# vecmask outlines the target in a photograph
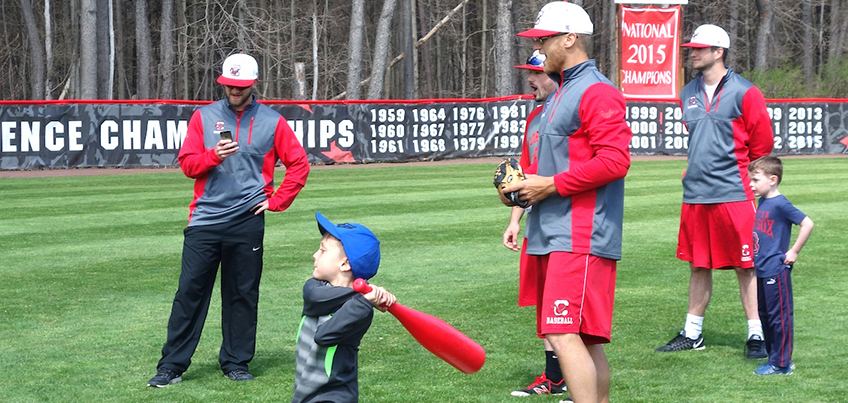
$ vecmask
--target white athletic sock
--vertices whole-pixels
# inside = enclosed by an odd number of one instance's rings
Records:
[[[764,340],[764,336],[762,324],[761,320],[748,320],[748,339],[755,335],[759,336],[760,340]]]
[[[684,336],[690,339],[697,339],[701,336],[704,318],[705,317],[692,315],[687,313],[686,322],[684,328]]]

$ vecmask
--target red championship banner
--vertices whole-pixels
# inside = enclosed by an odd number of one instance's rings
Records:
[[[656,99],[672,99],[678,97],[678,70],[680,53],[679,42],[679,27],[681,15],[681,6],[662,8],[649,7],[639,8],[621,6],[621,89],[625,98]]]

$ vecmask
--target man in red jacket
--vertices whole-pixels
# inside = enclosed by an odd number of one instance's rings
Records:
[[[204,325],[219,264],[221,269],[222,325],[223,340],[219,355],[219,363],[224,374],[234,381],[254,380],[247,366],[254,356],[257,319],[258,293],[262,267],[265,211],[283,211],[289,207],[306,182],[309,170],[306,154],[287,122],[279,113],[257,102],[253,92],[258,74],[257,62],[252,56],[234,53],[223,62],[223,74],[217,80],[223,88],[227,98],[199,108],[190,119],[186,138],[178,157],[181,168],[187,176],[195,179],[193,200],[190,205],[189,223],[185,230],[181,273],[168,324],[167,340],[157,367],[157,374],[148,382],[148,386],[161,387],[179,382],[190,364]],[[273,185],[274,166],[278,160],[286,166],[285,178],[275,192]]]
[[[539,133],[536,175],[528,175],[525,181],[503,189],[504,193],[518,191],[520,199],[533,205],[526,222],[527,255],[538,269],[537,296],[537,334],[545,336],[554,349],[571,396],[577,403],[609,401],[610,372],[603,345],[610,342],[617,261],[621,259],[624,191],[624,180],[630,165],[629,144],[633,135],[625,119],[625,104],[622,94],[597,69],[587,54],[587,38],[593,34],[593,25],[588,15],[579,5],[556,0],[540,9],[533,29],[520,33],[520,36],[535,38],[534,47],[546,55],[545,69],[560,86],[542,112]]]
[[[529,71],[528,83],[533,91],[534,99],[538,105],[528,116],[526,120],[524,140],[519,163],[525,174],[535,174],[539,134],[538,130],[542,120],[541,114],[550,95],[556,92],[558,86],[544,71],[545,55],[536,49],[524,65],[514,66]],[[515,205],[511,210],[510,221],[508,226],[503,235],[503,245],[513,251],[521,251],[520,258],[519,293],[518,306],[533,306],[536,302],[536,268],[531,265],[526,253],[527,244],[526,239],[520,249],[517,243],[520,230],[520,221],[525,212],[524,208]],[[545,351],[545,371],[524,389],[511,392],[511,396],[526,396],[542,394],[560,395],[565,391],[565,384],[557,358],[547,339],[543,338]]]

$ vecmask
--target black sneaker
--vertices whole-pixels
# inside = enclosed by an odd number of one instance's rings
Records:
[[[534,382],[525,388],[526,389],[511,392],[511,396],[517,396],[521,397],[533,395],[544,395],[548,394],[553,395],[561,395],[565,389],[566,390],[564,379],[557,383],[552,382],[551,380],[547,379],[544,373],[541,376],[536,378]]]
[[[768,358],[768,355],[765,349],[765,344],[763,340],[757,335],[752,335],[748,340],[746,344],[747,354],[747,359],[761,359]]]
[[[705,348],[703,334],[696,339],[690,339],[685,337],[683,333],[680,333],[667,344],[656,349],[655,352],[672,352],[688,350],[702,350]]]
[[[165,368],[159,368],[155,376],[148,381],[148,386],[161,388],[166,386],[180,382],[182,380],[181,376],[172,371]]]
[[[237,369],[227,373],[226,376],[230,378],[231,380],[236,381],[253,381],[254,377],[246,371],[241,369]]]

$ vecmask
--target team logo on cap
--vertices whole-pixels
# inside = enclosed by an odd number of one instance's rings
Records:
[[[539,12],[535,21],[534,25],[539,25],[541,19],[542,19],[544,12],[544,8],[542,8]]]
[[[238,77],[240,74],[241,65],[235,65],[230,67],[230,74],[235,77]]]
[[[220,131],[224,129],[225,122],[223,121],[217,121],[215,124],[215,129],[218,131]]]

